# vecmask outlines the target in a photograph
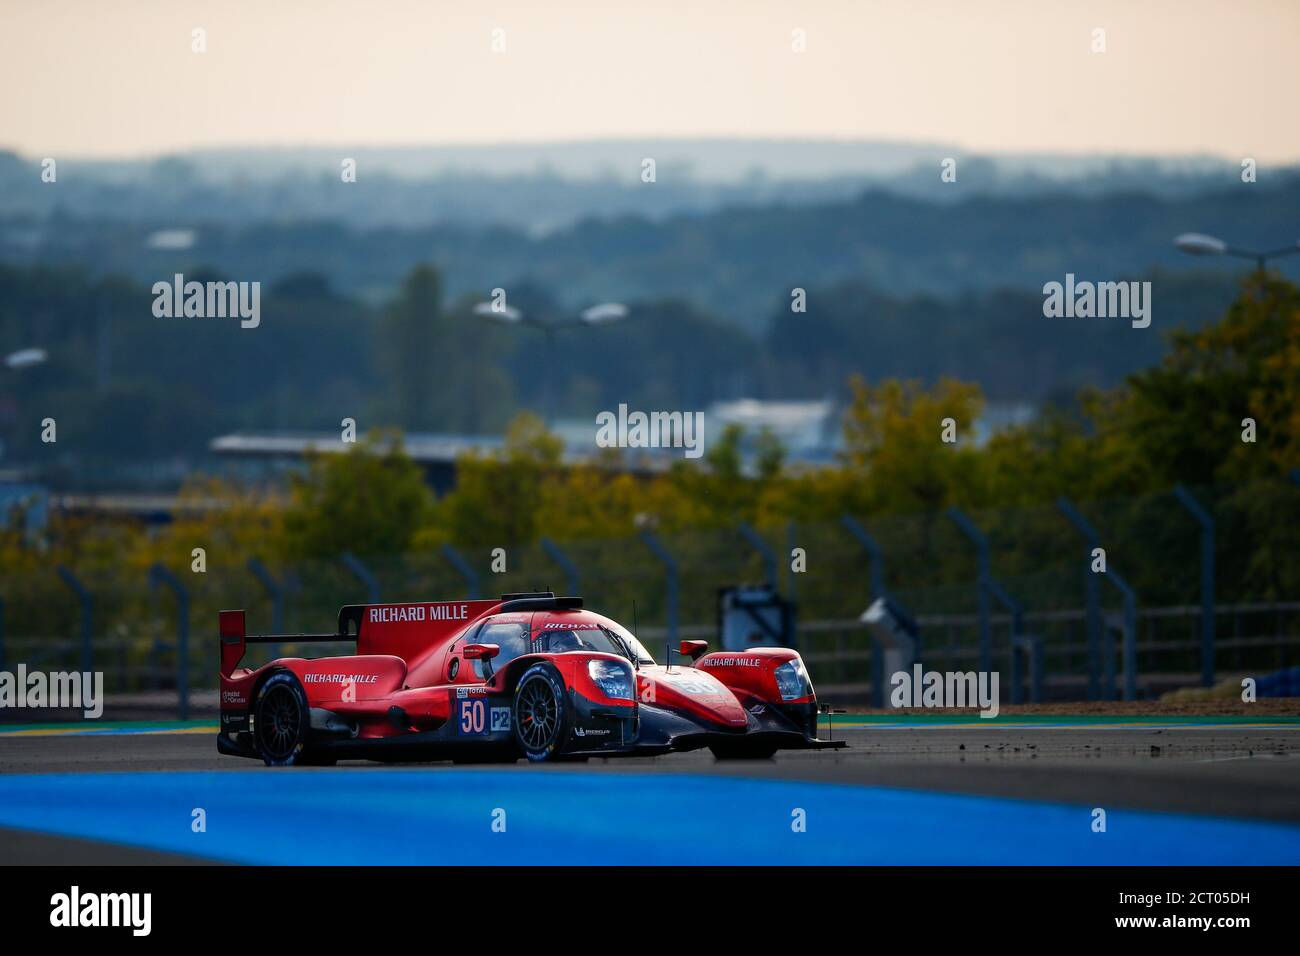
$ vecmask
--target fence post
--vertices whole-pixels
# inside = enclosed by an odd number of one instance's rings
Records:
[[[986,591],[1011,614],[1011,632],[1010,643],[1012,672],[1010,701],[1013,705],[1023,703],[1023,691],[1022,654],[1028,654],[1031,674],[1031,700],[1036,704],[1041,696],[1041,647],[1039,642],[1030,642],[1023,633],[1023,606],[993,577],[986,575],[980,581],[980,588]]]
[[[764,564],[766,581],[773,591],[779,590],[778,575],[778,562],[775,554],[767,543],[757,531],[746,522],[740,522],[737,526],[737,530],[760,555]]]
[[[792,565],[792,555],[796,547],[797,529],[795,520],[789,520],[786,525],[786,540],[785,553],[781,559],[787,570],[785,575],[787,582],[786,595],[791,604],[795,603],[797,595],[796,574]]]
[[[869,559],[870,587],[873,598],[887,597],[884,579],[883,552],[875,540],[857,520],[850,515],[846,514],[841,516],[841,523],[867,552]]]
[[[883,552],[872,535],[851,515],[843,514],[840,522],[868,554],[870,587],[873,600],[888,597],[884,581]],[[883,708],[885,704],[885,696],[884,651],[878,639],[872,635],[872,707]]]
[[[263,587],[272,602],[272,633],[285,634],[285,587],[278,582],[260,559],[255,557],[249,559],[246,566],[249,571]],[[270,645],[270,655],[273,660],[281,656],[281,644]]]
[[[1185,487],[1180,484],[1174,487],[1174,493],[1179,501],[1192,515],[1201,527],[1201,646],[1202,686],[1213,687],[1215,672],[1215,539],[1216,531],[1214,519]]]
[[[81,639],[81,671],[90,673],[93,669],[92,635],[93,629],[93,600],[90,593],[70,569],[63,565],[58,565],[56,570],[60,578],[78,599],[81,609],[80,635]]]
[[[650,530],[644,528],[640,533],[641,539],[651,551],[665,565],[665,600],[666,628],[669,647],[674,649],[677,644],[679,584],[678,579],[678,566],[676,561],[668,550]]]
[[[369,604],[380,604],[380,589],[378,581],[368,567],[358,558],[352,552],[348,551],[340,555],[340,560],[345,566],[363,585],[367,591]]]
[[[1098,546],[1098,536],[1091,526],[1068,499],[1063,496],[1057,499],[1058,508],[1084,538],[1086,551],[1084,570],[1086,605],[1088,700],[1095,700],[1101,697],[1099,683],[1102,634],[1097,575],[1091,570],[1092,550]]]
[[[560,567],[566,578],[570,595],[577,596],[581,594],[579,572],[577,567],[565,552],[553,541],[546,537],[541,537],[540,542],[545,554]]]
[[[452,545],[445,543],[441,549],[441,553],[456,569],[465,579],[467,587],[467,600],[478,600],[479,592],[479,577],[476,571]]]
[[[1122,594],[1124,603],[1124,640],[1123,644],[1124,674],[1124,700],[1131,701],[1136,699],[1136,627],[1136,594],[1119,574],[1108,567],[1106,576]]]
[[[982,532],[962,511],[955,507],[950,507],[945,513],[966,537],[974,544],[977,552],[977,578],[978,634],[980,670],[985,673],[992,673],[992,639],[990,619],[989,592],[985,582],[991,581],[990,560],[990,548],[986,537]]]
[[[159,585],[169,588],[173,593],[177,602],[177,668],[178,720],[188,720],[189,690],[189,639],[190,607],[188,591],[175,576],[160,563],[156,563],[150,568],[149,577],[151,589],[155,591]]]

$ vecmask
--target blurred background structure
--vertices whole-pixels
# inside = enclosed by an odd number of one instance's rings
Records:
[[[214,685],[215,610],[246,605],[257,628],[321,630],[345,601],[434,599],[556,586],[626,621],[635,599],[648,641],[717,636],[720,590],[750,583],[777,597],[825,695],[846,703],[880,701],[881,672],[863,610],[879,598],[916,622],[925,666],[1001,668],[1007,700],[1140,698],[1285,670],[1299,663],[1300,531],[1300,128],[1287,121],[1300,80],[1300,8],[1288,0],[1063,4],[1000,0],[996,17],[980,4],[748,3],[743,18],[707,3],[669,16],[640,4],[498,3],[492,11],[394,0],[379,14],[324,0],[305,17],[291,5],[144,0],[129,12],[75,0],[8,11],[0,43],[0,84],[32,93],[0,101],[0,633],[4,665],[104,668],[113,694],[201,704]],[[704,415],[704,455],[596,447],[596,415],[620,408]],[[1150,328],[1113,318],[1047,318],[1043,288],[1070,275],[1083,282],[1150,282]],[[155,316],[153,287],[185,280],[259,283],[261,322]],[[508,573],[493,573],[489,554],[506,551]]]
[[[802,651],[824,699],[843,704],[881,704],[876,644],[859,616],[876,598],[885,597],[914,617],[920,632],[919,659],[931,670],[972,670],[980,664],[983,635],[1006,702],[1149,699],[1180,687],[1228,685],[1239,695],[1241,677],[1261,679],[1292,666],[1300,638],[1300,606],[1235,560],[1245,541],[1259,541],[1260,502],[1277,523],[1300,528],[1300,482],[1265,482],[1234,489],[1196,489],[1108,501],[1062,502],[1038,507],[794,522],[779,527],[649,532],[605,540],[549,538],[506,547],[507,572],[492,572],[492,550],[443,544],[418,553],[266,563],[258,556],[236,565],[217,556],[203,574],[182,566],[72,568],[62,565],[6,574],[0,592],[3,621],[0,661],[39,669],[101,669],[118,706],[162,712],[213,709],[216,678],[215,612],[223,607],[248,607],[251,628],[264,632],[321,631],[331,626],[342,603],[470,598],[541,587],[583,594],[590,606],[629,623],[635,600],[643,641],[662,659],[665,642],[699,637],[719,645],[719,593],[739,582],[768,587],[792,607],[795,628],[786,638]],[[1113,564],[1105,574],[1094,573],[1093,542],[1082,537],[1071,516],[1082,517]],[[804,550],[807,570],[792,571],[792,547]],[[304,645],[306,657],[329,651]],[[776,642],[754,628],[761,644]]]

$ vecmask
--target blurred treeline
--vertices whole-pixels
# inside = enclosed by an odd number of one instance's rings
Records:
[[[740,521],[755,525],[781,557],[777,573],[788,580],[787,545],[805,547],[816,573],[797,585],[822,614],[855,614],[866,591],[863,555],[837,523],[852,514],[871,529],[886,552],[892,588],[961,588],[955,610],[973,598],[974,552],[943,512],[954,505],[970,514],[992,540],[996,572],[1045,603],[1063,595],[1077,607],[1082,543],[1055,507],[1059,495],[1077,502],[1099,530],[1110,560],[1149,602],[1191,603],[1197,594],[1197,526],[1170,491],[1184,483],[1219,520],[1217,548],[1221,601],[1295,599],[1300,593],[1300,486],[1287,476],[1300,465],[1300,289],[1275,277],[1253,276],[1217,323],[1171,336],[1167,357],[1112,389],[1085,389],[1026,426],[1006,429],[981,446],[970,439],[984,399],[978,385],[945,378],[932,385],[906,380],[850,380],[844,456],[834,468],[791,468],[778,445],[766,440],[755,471],[742,468],[738,431],[712,437],[702,462],[680,461],[661,475],[637,476],[600,461],[576,467],[561,464],[559,441],[531,414],[514,418],[501,453],[461,459],[456,489],[435,499],[420,470],[382,430],[372,433],[350,453],[319,456],[281,492],[259,491],[196,477],[185,493],[215,506],[154,530],[130,524],[56,522],[39,541],[5,532],[0,561],[9,582],[41,580],[57,591],[50,567],[65,562],[93,579],[142,581],[155,561],[192,580],[193,548],[204,548],[207,574],[222,581],[227,603],[247,603],[258,591],[243,568],[253,556],[278,569],[293,569],[297,590],[319,608],[366,596],[337,558],[350,551],[377,571],[388,599],[429,599],[462,593],[466,586],[441,551],[451,544],[478,570],[483,592],[563,584],[563,569],[538,549],[543,537],[560,542],[577,562],[589,588],[620,608],[639,596],[649,621],[662,612],[659,565],[636,534],[649,529],[668,543],[683,565],[683,614],[707,615],[714,586],[763,575],[762,559],[735,531]],[[494,548],[507,551],[508,573],[492,574]],[[957,443],[939,440],[946,417],[956,421]],[[1255,441],[1243,441],[1244,419],[1253,419]],[[459,375],[455,361],[445,361],[437,374]]]
[[[549,356],[535,330],[503,328],[471,314],[475,297],[448,298],[439,271],[424,265],[411,271],[396,296],[373,306],[338,292],[318,273],[299,273],[262,288],[260,327],[243,329],[237,319],[155,318],[150,287],[117,277],[95,278],[78,269],[0,267],[0,346],[5,351],[37,345],[51,354],[47,365],[0,375],[0,431],[7,463],[38,464],[52,482],[85,488],[104,476],[158,461],[194,462],[216,435],[238,430],[334,429],[351,417],[364,429],[380,426],[441,433],[498,434],[519,409],[542,407],[549,388],[558,415],[588,419],[625,401],[632,407],[693,410],[723,398],[850,398],[847,382],[855,372],[874,382],[891,377],[916,378],[931,385],[946,376],[979,383],[990,400],[1032,402],[1069,399],[1081,385],[1116,386],[1125,374],[1158,361],[1164,347],[1158,329],[1199,327],[1221,312],[1234,295],[1231,281],[1211,275],[1155,274],[1153,329],[1134,332],[1123,319],[1064,320],[1043,318],[1041,294],[1030,291],[975,293],[955,299],[893,298],[852,283],[807,291],[807,312],[792,312],[790,299],[773,303],[767,332],[753,335],[682,300],[633,301],[630,319],[612,325],[562,332]],[[522,282],[507,289],[508,303],[537,318],[556,320],[569,315],[544,285]],[[43,444],[37,423],[48,416],[58,423],[58,443]],[[187,280],[232,279],[203,269],[184,273]]]
[[[68,165],[57,184],[43,184],[34,166],[8,163],[0,153],[0,262],[25,265],[82,265],[100,275],[124,275],[144,284],[206,267],[235,279],[274,282],[308,270],[326,274],[339,293],[376,302],[392,295],[415,266],[433,260],[444,271],[452,300],[530,281],[547,289],[571,311],[604,299],[685,301],[752,334],[761,334],[795,287],[821,291],[854,280],[895,299],[929,295],[950,301],[1007,288],[1033,290],[1070,272],[1093,281],[1132,278],[1152,270],[1189,270],[1191,262],[1173,247],[1173,236],[1192,230],[1211,231],[1236,245],[1270,248],[1292,242],[1300,203],[1300,170],[1267,169],[1250,185],[1228,170],[1188,192],[1167,193],[1170,181],[1154,170],[1126,175],[1113,169],[1101,178],[1105,191],[1042,190],[1031,177],[1010,178],[1008,191],[989,193],[966,163],[956,183],[941,183],[936,162],[913,196],[880,187],[837,190],[839,195],[797,189],[741,193],[703,205],[678,204],[684,177],[662,168],[657,183],[607,187],[637,196],[633,205],[586,204],[583,193],[604,188],[597,182],[571,188],[546,180],[444,181],[435,195],[420,195],[394,181],[365,177],[350,185],[319,174],[269,186],[220,187],[193,176],[183,160],[163,161],[144,182],[111,183]],[[193,242],[174,247],[154,241],[159,231],[190,230]],[[404,209],[400,219],[375,222],[370,213],[397,205]]]

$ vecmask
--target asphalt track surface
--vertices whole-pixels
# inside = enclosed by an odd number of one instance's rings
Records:
[[[548,766],[383,765],[348,761],[335,768],[266,769],[258,762],[217,755],[211,727],[140,725],[73,733],[36,729],[0,730],[0,863],[130,863],[203,861],[269,863],[941,863],[1300,864],[1300,720],[1093,720],[1061,718],[1048,721],[899,721],[835,729],[851,746],[835,752],[784,752],[772,761],[718,763],[708,752]],[[206,812],[206,832],[191,827],[194,807]],[[1106,832],[1093,831],[1096,807],[1106,811]]]

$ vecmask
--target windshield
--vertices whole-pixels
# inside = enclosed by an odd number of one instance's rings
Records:
[[[613,654],[626,657],[627,653],[615,638],[597,625],[584,623],[568,625],[547,624],[541,636],[544,649],[549,652],[593,651]]]
[[[611,635],[625,646],[626,650],[623,654],[638,664],[654,665],[655,661],[649,653],[632,634],[613,621],[605,628]]]
[[[613,654],[627,658],[637,664],[654,664],[654,660],[641,644],[626,630],[612,623],[606,624],[575,623],[571,625],[555,623],[547,623],[539,638],[545,651],[556,653],[576,651],[593,651]]]

